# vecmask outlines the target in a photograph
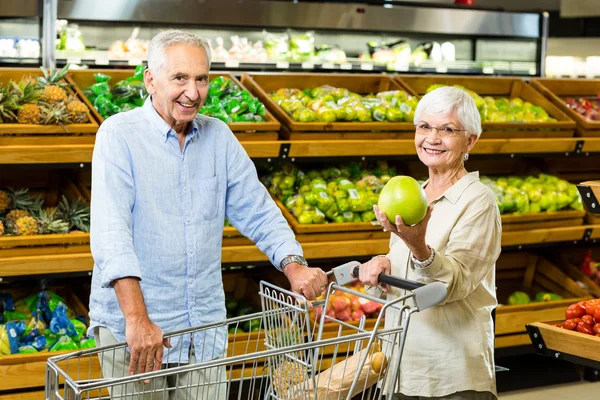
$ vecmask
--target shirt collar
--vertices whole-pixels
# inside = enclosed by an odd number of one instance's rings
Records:
[[[152,103],[151,96],[148,96],[143,106],[143,111],[154,129],[160,136],[165,143],[169,136],[177,137],[176,133],[158,113]],[[189,131],[186,137],[186,141],[190,140],[198,133],[200,122],[194,119],[189,127]]]
[[[477,171],[468,173],[464,176],[457,182],[445,191],[443,195],[439,198],[444,197],[448,200],[453,204],[457,204],[456,203],[467,188],[474,182],[479,181],[479,172]],[[423,183],[423,187],[427,186],[429,179]]]

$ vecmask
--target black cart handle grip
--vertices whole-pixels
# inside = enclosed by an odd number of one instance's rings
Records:
[[[425,286],[425,284],[418,282],[410,280],[399,278],[394,276],[381,273],[378,277],[379,283],[387,284],[387,285],[402,289],[409,290],[414,290],[421,287]],[[353,273],[354,277],[359,277],[359,265],[353,269]]]

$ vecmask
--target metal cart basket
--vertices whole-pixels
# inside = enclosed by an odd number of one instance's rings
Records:
[[[126,367],[117,370],[110,361],[118,357],[129,357],[126,343],[80,351],[50,358],[47,364],[45,398],[49,400],[112,399],[292,399],[350,399],[357,396],[363,399],[379,399],[395,387],[403,345],[411,314],[438,304],[446,297],[446,286],[438,282],[425,285],[381,274],[379,282],[405,289],[405,295],[389,301],[343,287],[358,275],[359,262],[351,262],[331,270],[336,279],[328,287],[324,301],[310,304],[304,297],[265,282],[260,283],[262,312],[166,334],[173,347],[165,351],[162,370],[129,376]],[[359,323],[345,323],[343,315],[336,318],[334,297],[342,298],[347,294],[357,295],[361,302],[377,302],[382,306],[376,321],[367,328],[364,316]],[[392,307],[402,317],[393,328],[383,328],[383,317]],[[237,331],[242,326],[255,328],[251,333]],[[97,360],[105,373],[99,371]]]

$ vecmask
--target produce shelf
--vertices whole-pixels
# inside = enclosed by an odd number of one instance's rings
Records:
[[[586,206],[587,210],[592,214],[592,219],[595,220],[597,219],[597,215],[600,214],[600,203],[597,201],[600,197],[600,181],[589,181],[576,185],[579,191],[583,202]]]
[[[501,97],[509,98],[518,97],[530,102],[534,105],[542,107],[549,115],[557,120],[556,122],[496,122],[486,121],[482,122],[483,136],[487,138],[552,137],[572,137],[575,133],[576,123],[564,112],[533,87],[522,80],[518,78],[441,76],[397,75],[396,80],[410,88],[420,96],[424,95],[429,87],[436,84],[449,85],[459,85],[473,91],[482,97],[489,96],[496,98]]]
[[[43,246],[29,250],[29,256],[20,256],[22,249],[0,249],[0,278],[9,277],[93,271],[93,260],[87,244],[82,245],[60,246]],[[360,257],[366,257],[387,252],[389,248],[389,235],[374,231],[354,232],[301,234],[296,237],[303,247],[305,257],[309,259],[326,259]],[[552,244],[563,242],[592,242],[600,238],[600,224],[509,232],[503,232],[502,247],[525,247]],[[241,263],[268,262],[268,258],[245,237],[225,239],[222,254],[222,262],[226,264]]]
[[[557,327],[553,325],[562,321],[550,321],[548,322],[534,322],[526,326],[528,333],[537,353],[541,355],[564,360],[597,369],[600,369],[600,337],[593,336]]]

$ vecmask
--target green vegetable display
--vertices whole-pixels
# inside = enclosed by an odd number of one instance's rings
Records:
[[[266,111],[264,105],[247,91],[242,89],[234,82],[229,78],[220,76],[213,79],[210,84],[208,95],[203,107],[198,112],[202,114],[220,119],[226,123],[239,122],[263,122]]]
[[[227,318],[231,318],[245,316],[259,312],[255,308],[245,303],[244,300],[238,300],[234,298],[229,294],[226,294],[225,302],[227,313]],[[237,326],[230,327],[229,332],[231,334],[246,332],[255,332],[260,330],[261,326],[261,318],[247,320],[242,322]]]
[[[363,96],[345,89],[325,85],[317,88],[304,90],[284,88],[270,94],[270,98],[274,101],[294,120],[300,122],[412,122],[418,101],[416,97],[411,96],[404,91],[399,90],[382,92]]]
[[[292,166],[284,166],[283,171],[276,172],[267,178],[265,183],[272,195],[278,198],[296,218],[300,224],[317,224],[335,222],[339,223],[350,222],[370,222],[375,220],[373,205],[377,203],[381,189],[396,173],[395,168],[390,168],[385,161],[379,161],[374,169],[366,169],[356,163],[335,167],[326,168],[320,171],[314,170],[304,172]]]
[[[554,301],[563,300],[563,297],[555,293],[551,292],[537,292],[533,301],[528,294],[522,291],[515,291],[509,296],[508,301],[508,305],[522,305],[531,303],[542,302]]]
[[[220,76],[213,79],[210,84],[206,101],[198,113],[220,119],[226,123],[239,122],[263,122],[266,111],[264,105],[247,91],[242,89],[229,78]],[[103,74],[94,74],[96,83],[83,90],[86,96],[98,111],[105,119],[120,112],[124,112],[142,106],[148,95],[143,79],[145,66],[139,65],[132,76],[118,82],[112,88],[109,83],[111,77]]]
[[[555,176],[541,173],[538,177],[530,176],[524,178],[515,176],[491,178],[483,176],[480,180],[493,190],[501,213],[506,214],[520,214],[546,212],[554,212],[568,209],[583,211],[584,207],[576,185],[570,183]]]

